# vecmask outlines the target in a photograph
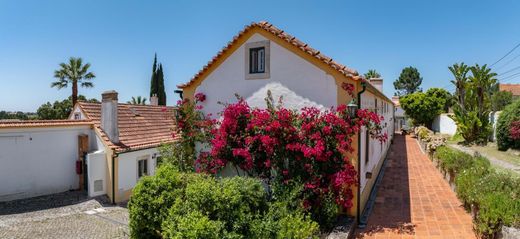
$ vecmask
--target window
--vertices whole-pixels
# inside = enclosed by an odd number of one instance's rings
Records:
[[[249,74],[265,73],[265,47],[259,47],[257,48],[250,48],[249,51]]]
[[[142,160],[138,160],[138,178],[140,178],[144,176],[148,175],[148,159],[144,159]]]
[[[74,113],[74,120],[80,120],[81,118],[81,117],[80,113]]]
[[[375,99],[375,100],[374,104],[375,102],[374,107],[375,113],[378,113],[377,99]]]
[[[266,79],[270,77],[270,41],[259,41],[257,42],[250,42],[245,44],[245,73],[246,79]]]

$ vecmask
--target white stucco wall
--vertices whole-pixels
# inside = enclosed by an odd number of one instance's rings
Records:
[[[148,167],[149,175],[154,175],[156,166],[156,158],[154,157],[159,155],[157,148],[148,149],[119,154],[118,159],[118,189],[117,189],[121,196],[127,191],[132,189],[136,184],[138,180],[138,160],[144,159],[148,159]]]
[[[12,200],[17,199],[48,194],[56,193],[79,188],[79,178],[75,170],[75,161],[78,160],[78,135],[85,134],[92,136],[92,130],[87,126],[76,126],[72,127],[58,127],[24,128],[0,129],[0,201]]]
[[[441,114],[435,118],[432,124],[432,128],[434,132],[439,132],[442,134],[454,135],[456,133],[457,127],[455,122],[449,116],[449,114]]]
[[[251,106],[261,107],[265,107],[265,99],[267,90],[270,89],[276,101],[280,95],[284,95],[284,106],[290,108],[299,109],[303,106],[316,106],[320,108],[335,106],[337,102],[337,90],[334,78],[312,64],[288,50],[277,44],[271,41],[270,46],[270,78],[266,79],[246,79],[245,68],[248,63],[245,52],[245,43],[230,56],[202,82],[196,91],[206,94],[207,100],[203,104],[205,113],[210,113],[214,116],[222,110],[222,106],[218,102],[230,103],[231,102],[236,102],[235,93],[245,98]],[[268,40],[259,34],[254,34],[246,43]]]
[[[365,109],[376,110],[378,114],[383,116],[385,118],[381,123],[383,127],[382,132],[388,134],[388,140],[382,144],[380,141],[369,136],[369,144],[366,146],[366,141],[367,133],[364,127],[362,129],[360,134],[361,140],[361,144],[360,148],[361,152],[361,174],[360,187],[362,192],[364,191],[368,181],[366,177],[366,172],[372,172],[372,178],[377,177],[378,172],[376,168],[384,158],[390,145],[394,130],[394,120],[393,116],[394,112],[393,104],[391,102],[387,101],[380,97],[376,96],[370,92],[365,92],[361,97],[361,108]],[[369,159],[366,163],[366,150],[368,146],[368,153]],[[375,101],[377,98],[377,106]]]
[[[88,196],[93,197],[106,194],[106,188],[107,184],[106,183],[107,167],[106,154],[104,150],[100,150],[92,153],[89,153],[86,158],[88,167],[87,166],[88,174]],[[100,180],[100,190],[95,190],[95,184]]]

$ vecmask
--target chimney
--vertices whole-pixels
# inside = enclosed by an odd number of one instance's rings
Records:
[[[373,86],[381,92],[383,92],[383,79],[381,78],[370,78],[369,81]]]
[[[113,90],[109,91],[102,92],[101,115],[101,127],[106,134],[113,143],[119,143],[118,117],[118,93]]]
[[[159,105],[158,104],[158,99],[157,94],[153,94],[150,98],[150,105],[155,106]]]

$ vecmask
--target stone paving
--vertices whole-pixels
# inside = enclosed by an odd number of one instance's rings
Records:
[[[369,218],[367,228],[356,230],[356,238],[475,238],[471,217],[464,209],[454,193],[430,160],[420,149],[415,139],[408,136],[396,135],[389,155],[385,173],[377,195],[374,208]]]
[[[82,192],[68,192],[59,194],[9,202],[0,202],[0,238],[95,238],[128,238],[128,211],[124,206],[118,205],[117,206],[111,205],[106,197],[89,198]]]

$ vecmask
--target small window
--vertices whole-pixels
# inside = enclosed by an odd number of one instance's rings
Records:
[[[80,120],[81,119],[81,115],[78,113],[74,113],[74,120]]]
[[[265,47],[259,47],[257,48],[250,48],[249,57],[249,67],[250,71],[249,72],[250,74],[265,73]]]
[[[375,113],[378,113],[378,109],[376,108],[378,108],[377,103],[377,99],[375,99],[375,100],[374,104],[375,102],[374,107]]]
[[[142,159],[144,160],[138,160],[138,178],[140,178],[144,176],[148,175],[148,160],[146,159]]]

